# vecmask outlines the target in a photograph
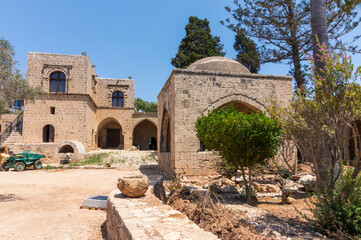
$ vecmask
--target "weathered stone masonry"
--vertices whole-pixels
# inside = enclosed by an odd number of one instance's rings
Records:
[[[195,175],[204,175],[212,173],[212,160],[214,157],[211,152],[202,150],[194,129],[197,118],[211,110],[215,109],[232,102],[240,111],[249,112],[250,110],[257,111],[264,111],[267,100],[275,99],[276,98],[286,104],[291,100],[293,95],[292,88],[292,77],[255,74],[251,74],[241,65],[233,60],[221,57],[212,57],[204,59],[198,61],[186,69],[174,69],[165,85],[158,96],[158,127],[159,155],[159,166],[162,170],[172,174]],[[168,113],[169,130],[164,113]],[[170,148],[161,147],[167,145],[167,141],[170,145]]]
[[[133,145],[133,132],[135,131],[137,135],[135,143],[140,149],[147,150],[155,145],[148,144],[157,138],[157,113],[134,113],[134,79],[120,79],[98,78],[89,57],[81,55],[70,55],[39,53],[28,53],[27,80],[31,86],[41,86],[46,95],[43,99],[33,102],[29,101],[25,103],[23,123],[23,133],[20,143],[25,144],[37,145],[42,146],[36,148],[47,153],[52,152],[54,148],[52,143],[60,143],[67,140],[80,142],[86,151],[97,148],[127,149]],[[59,78],[52,84],[53,76]],[[45,146],[49,146],[49,150],[44,151]],[[140,134],[143,130],[144,126],[145,135]],[[118,105],[114,106],[114,100]]]

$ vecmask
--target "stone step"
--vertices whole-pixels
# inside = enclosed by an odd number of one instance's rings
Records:
[[[22,135],[17,131],[13,131],[3,143],[4,145],[8,144],[17,143],[21,143],[22,141]]]

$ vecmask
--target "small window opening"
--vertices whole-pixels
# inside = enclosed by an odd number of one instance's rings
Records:
[[[55,114],[55,107],[50,107],[50,114]]]

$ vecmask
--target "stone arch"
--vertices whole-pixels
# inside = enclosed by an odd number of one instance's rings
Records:
[[[250,109],[254,111],[265,111],[265,107],[264,104],[255,99],[249,97],[243,94],[231,94],[226,96],[222,97],[211,103],[208,107],[204,109],[202,113],[206,115],[208,114],[208,112],[220,107],[227,105],[233,102],[240,105],[241,104],[245,108]]]
[[[67,72],[62,69],[53,69],[49,71],[48,70],[47,75],[46,73],[48,79],[50,79],[50,77],[53,73],[60,72],[64,74],[67,79],[68,77],[68,76]]]
[[[203,114],[207,115],[212,110],[221,108],[227,106],[233,105],[238,111],[246,113],[254,112],[258,112],[264,110],[265,110],[265,108],[263,104],[254,99],[252,99],[244,95],[240,94],[233,94],[226,96],[222,97],[215,101],[206,108],[203,112]],[[202,152],[206,150],[205,147],[202,142],[199,142],[199,152]]]
[[[161,127],[160,146],[160,152],[170,152],[171,150],[171,136],[170,121],[168,111],[165,109],[164,109],[162,118]]]
[[[147,119],[145,119],[141,121],[134,127],[133,132],[133,146],[135,146],[140,150],[157,150],[157,143],[156,139],[157,135],[157,128],[155,124],[151,121]]]
[[[44,142],[54,142],[55,138],[55,129],[53,125],[49,124],[48,124],[44,126],[42,131],[43,141]]]
[[[84,145],[80,142],[76,141],[64,140],[66,141],[63,141],[58,144],[56,149],[56,153],[68,153],[81,154],[85,154],[85,149]],[[73,152],[71,152],[72,149]],[[68,151],[69,149],[70,151]]]
[[[97,135],[98,142],[97,143],[98,147],[104,149],[124,149],[124,136],[123,134],[122,127],[118,121],[115,118],[109,117],[103,120],[98,126]]]
[[[74,150],[72,146],[68,145],[64,145],[63,147],[59,149],[58,153],[74,153]]]

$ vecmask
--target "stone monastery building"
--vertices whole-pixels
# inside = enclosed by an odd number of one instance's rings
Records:
[[[43,100],[31,101],[26,102],[23,115],[22,137],[20,142],[25,144],[13,146],[13,149],[32,150],[41,151],[49,156],[68,152],[83,153],[96,148],[113,149],[127,149],[134,145],[141,150],[156,150],[157,120],[157,113],[134,113],[134,79],[118,79],[98,78],[89,57],[85,55],[70,55],[39,53],[28,53],[27,80],[31,86],[41,86],[47,94]],[[62,146],[58,145],[63,142]]]
[[[134,113],[134,79],[111,79],[98,77],[88,56],[84,55],[69,55],[38,53],[28,53],[27,79],[32,86],[41,86],[47,94],[44,99],[25,103],[24,112],[13,123],[14,131],[1,143],[10,145],[15,150],[34,150],[50,157],[66,153],[80,154],[96,148],[127,149],[134,145],[141,150],[158,149],[159,169],[172,174],[203,175],[212,173],[212,161],[215,157],[210,151],[206,151],[195,135],[194,124],[197,118],[208,111],[233,103],[238,110],[245,112],[256,111],[264,111],[267,101],[276,98],[287,104],[292,98],[292,77],[255,74],[251,74],[243,65],[231,59],[223,57],[211,57],[198,60],[186,69],[174,69],[158,95],[158,113]],[[16,134],[16,127],[22,122],[21,132]]]

